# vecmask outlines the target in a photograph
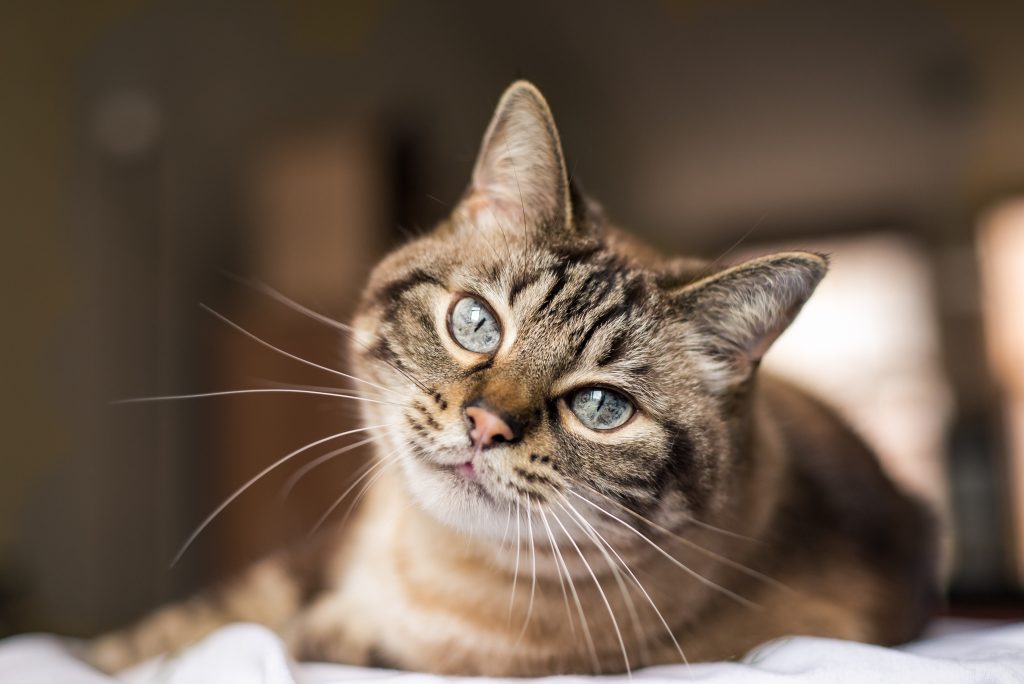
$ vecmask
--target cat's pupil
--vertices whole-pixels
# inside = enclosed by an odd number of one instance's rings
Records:
[[[501,339],[501,331],[498,323],[491,311],[479,301],[471,297],[463,297],[454,305],[450,318],[451,333],[455,341],[467,350],[480,353],[490,353],[496,349]]]
[[[620,394],[606,388],[586,388],[575,392],[571,398],[570,405],[573,412],[586,427],[596,430],[609,430],[624,424],[630,417],[634,410],[630,401]]]

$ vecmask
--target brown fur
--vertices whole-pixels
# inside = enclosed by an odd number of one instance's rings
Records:
[[[667,259],[613,228],[571,185],[548,106],[533,86],[518,82],[507,91],[489,128],[467,196],[437,231],[394,252],[374,271],[355,322],[351,354],[356,373],[381,403],[364,405],[367,424],[385,424],[380,473],[348,538],[330,532],[305,553],[287,552],[256,567],[222,591],[162,610],[138,626],[95,642],[92,659],[108,670],[188,644],[224,622],[253,619],[280,631],[298,657],[456,674],[535,675],[569,672],[611,672],[658,663],[733,658],[767,640],[790,633],[829,636],[889,644],[911,639],[924,623],[934,596],[934,534],[928,513],[894,487],[864,444],[827,408],[790,386],[755,372],[762,355],[795,316],[828,267],[823,256],[795,251],[720,269],[694,259]],[[469,352],[450,336],[445,318],[452,302],[467,294],[487,303],[502,327],[502,341],[492,353]],[[633,418],[611,431],[593,431],[574,417],[568,399],[578,387],[614,387],[636,406]],[[515,438],[474,454],[466,440],[465,407],[471,403],[501,414]],[[477,467],[477,484],[454,474],[469,458]]]

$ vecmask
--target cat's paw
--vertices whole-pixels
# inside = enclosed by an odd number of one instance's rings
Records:
[[[119,633],[114,633],[97,638],[87,645],[76,655],[97,669],[108,674],[114,674],[138,662],[138,655],[131,639]]]
[[[200,605],[181,604],[162,608],[137,624],[129,628],[97,637],[85,648],[84,659],[95,667],[107,673],[118,672],[139,663],[161,655],[177,652],[193,644],[222,624],[213,618],[213,613]]]
[[[326,600],[313,607],[283,631],[282,637],[290,653],[295,660],[309,662],[331,662],[355,665],[366,665],[370,663],[371,642],[367,634],[362,635],[346,619],[347,611],[342,611],[335,601]]]
[[[327,662],[363,665],[368,663],[368,649],[358,649],[341,625],[323,625],[315,629],[310,629],[306,626],[285,632],[284,639],[287,649],[295,660],[301,662]]]

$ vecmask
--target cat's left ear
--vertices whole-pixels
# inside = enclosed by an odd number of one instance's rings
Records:
[[[689,339],[691,348],[698,353],[708,384],[715,393],[723,394],[747,380],[756,369],[764,353],[793,321],[828,269],[828,257],[810,252],[786,252],[753,259],[696,281],[669,292],[670,297],[681,312],[685,321],[693,326]]]
[[[510,86],[502,96],[483,139],[473,172],[470,187],[456,211],[479,228],[496,224],[503,231],[525,230],[531,232],[558,233],[572,230],[573,220],[570,187],[559,136],[550,110],[544,98],[536,87],[525,81],[517,81]]]

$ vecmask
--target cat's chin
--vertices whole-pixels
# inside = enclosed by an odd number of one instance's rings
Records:
[[[405,485],[420,508],[444,525],[465,533],[501,539],[505,535],[513,506],[511,501],[499,502],[478,477],[469,473],[460,465],[453,466],[424,462],[406,457],[402,462]]]

